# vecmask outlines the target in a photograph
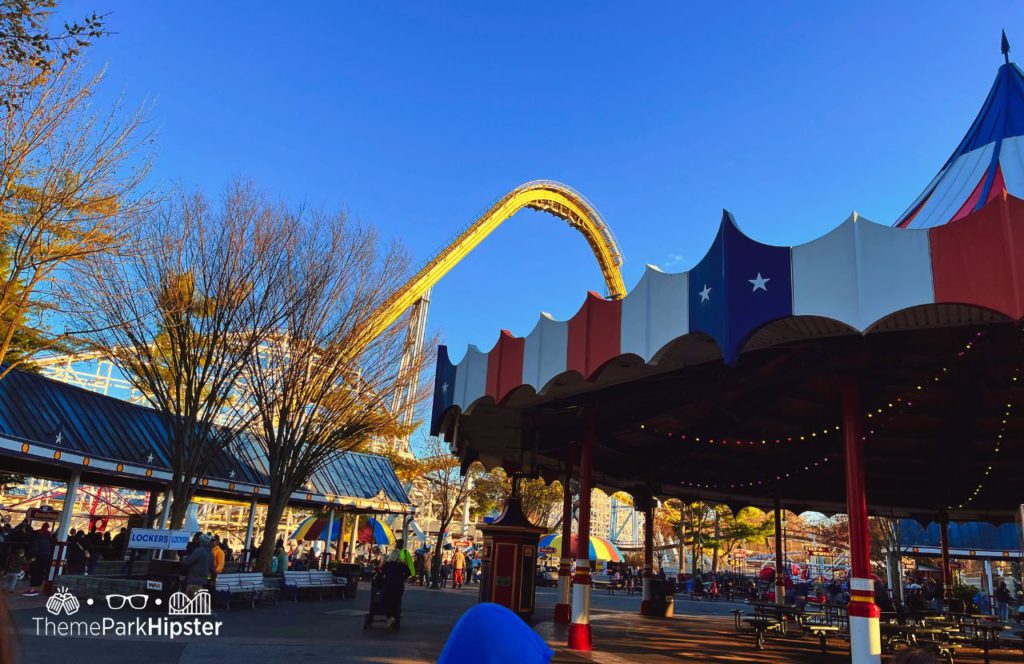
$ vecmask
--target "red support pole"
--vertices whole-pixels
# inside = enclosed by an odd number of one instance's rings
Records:
[[[580,475],[576,573],[573,579],[572,619],[568,634],[568,647],[575,650],[591,651],[591,630],[589,622],[590,608],[591,575],[589,553],[591,491],[593,486],[592,473],[592,460],[596,434],[593,415],[588,414],[580,454]]]
[[[573,470],[573,458],[575,451],[574,446],[570,445],[567,449],[566,467],[562,482],[563,488],[563,501],[561,554],[558,579],[559,601],[555,606],[554,619],[555,624],[569,624],[571,620],[571,579],[572,557],[571,544],[572,522],[572,494],[570,486]]]
[[[850,586],[851,600],[848,607],[850,628],[851,660],[854,664],[880,664],[881,648],[879,622],[880,610],[874,603],[874,586],[870,572],[870,549],[868,533],[868,519],[863,460],[864,438],[862,428],[862,415],[859,384],[855,379],[849,378],[843,381],[841,387],[848,517],[849,521],[851,562]]]
[[[948,603],[953,598],[952,589],[952,575],[949,550],[948,523],[948,516],[944,511],[940,517],[940,534],[941,556],[941,571],[943,587],[943,595],[941,600]]]
[[[653,598],[652,588],[653,578],[653,546],[654,524],[654,496],[648,496],[643,507],[645,520],[644,533],[643,567],[641,615],[651,615],[651,602]]]

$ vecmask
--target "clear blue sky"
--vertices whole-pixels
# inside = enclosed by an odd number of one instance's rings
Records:
[[[578,189],[598,207],[620,241],[630,288],[648,262],[678,272],[698,262],[716,232],[722,208],[729,208],[747,233],[764,242],[787,245],[813,239],[841,222],[852,211],[889,224],[929,181],[967,130],[1000,65],[999,30],[1004,27],[1024,62],[1024,4],[1013,2],[548,3],[504,2],[139,2],[135,0],[77,0],[69,6],[111,13],[107,25],[117,33],[92,49],[92,62],[109,64],[108,90],[135,102],[154,98],[153,121],[160,129],[154,184],[177,182],[218,193],[232,177],[249,177],[277,198],[319,207],[340,208],[404,241],[414,256],[424,257],[496,198],[522,181],[553,178]],[[488,350],[502,326],[526,335],[542,310],[564,319],[576,311],[588,289],[604,291],[599,271],[582,238],[554,218],[524,211],[494,234],[435,289],[430,321],[460,358],[467,342]]]

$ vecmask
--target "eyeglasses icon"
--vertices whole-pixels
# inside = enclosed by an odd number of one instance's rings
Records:
[[[136,610],[142,610],[146,608],[148,601],[148,596],[144,594],[123,595],[117,594],[109,594],[105,597],[109,609],[114,610],[122,610],[126,604]]]

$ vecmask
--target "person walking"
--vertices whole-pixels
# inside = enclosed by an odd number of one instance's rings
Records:
[[[466,565],[466,559],[464,554],[460,549],[456,548],[452,561],[453,575],[453,589],[461,588],[464,582],[464,576]]]
[[[403,539],[398,539],[393,550],[389,553],[382,566],[383,586],[385,610],[385,614],[388,618],[387,625],[388,629],[395,629],[401,616],[401,601],[407,579],[416,573],[411,555],[404,547]]]

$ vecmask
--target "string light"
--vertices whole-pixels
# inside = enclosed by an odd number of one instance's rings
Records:
[[[721,490],[750,488],[769,485],[795,478],[803,473],[795,471],[775,475],[766,479],[728,483],[692,482],[680,482],[681,485],[691,488]],[[868,419],[876,420],[887,414],[890,420],[905,409],[914,406],[908,395],[904,397],[898,397],[893,401],[889,401],[874,410],[868,409],[863,415]],[[756,445],[753,440],[704,438],[693,436],[690,440],[711,444],[734,445]],[[808,472],[838,458],[842,458],[841,454],[835,452],[803,466],[803,471]],[[949,372],[949,367],[943,366],[926,385],[930,387],[939,383]],[[1002,422],[1003,429],[998,437],[994,452],[998,453],[999,447],[1009,416],[1011,404],[1007,404],[1007,409]],[[802,441],[808,438],[806,434],[797,436],[776,437],[773,442],[779,444],[782,440],[793,442],[795,438]],[[957,354],[957,359],[963,359],[974,346],[973,342],[968,342]],[[824,436],[841,430],[839,424],[822,430]],[[870,429],[867,435],[862,435],[862,440],[867,440],[869,435],[874,437],[877,429]],[[922,391],[924,386],[918,384],[914,391]],[[808,437],[815,438],[817,431],[811,431]],[[976,488],[971,499],[979,493],[981,488]],[[687,435],[679,434],[680,439],[687,440]],[[985,472],[986,477],[991,471],[991,464]],[[985,334],[980,331],[974,336],[981,337]],[[761,439],[760,444],[766,444],[766,439]],[[1017,382],[1018,378],[1015,374],[1013,381]],[[639,428],[645,429],[642,423]]]
[[[995,438],[992,454],[981,477],[972,490],[961,502],[956,505],[956,509],[963,509],[969,506],[981,493],[987,485],[987,481],[997,461],[1006,432],[1013,405],[1012,401],[1005,404],[1005,408],[1003,412],[999,430]],[[1021,370],[1018,366],[1014,371],[1011,381],[1013,384],[1017,383]],[[949,505],[946,510],[952,510],[953,506]]]
[[[841,426],[837,424],[795,435],[779,435],[753,439],[748,439],[729,437],[704,436],[684,433],[650,431],[642,422],[638,428],[651,437],[659,437],[709,445],[736,446],[749,446],[791,443],[816,439],[818,435],[827,436],[841,431]],[[865,418],[872,420],[905,407],[910,407],[914,404],[909,398],[913,391],[922,391],[925,386],[931,387],[941,382],[949,372],[949,366],[944,366],[923,385],[918,385],[906,394],[873,409],[867,409],[864,413]],[[956,355],[957,360],[963,359],[974,346],[974,341],[966,343]],[[984,336],[984,331],[975,332],[975,338]]]

